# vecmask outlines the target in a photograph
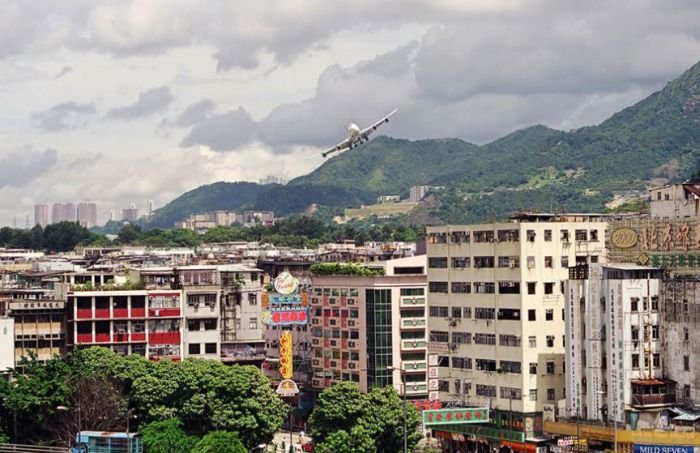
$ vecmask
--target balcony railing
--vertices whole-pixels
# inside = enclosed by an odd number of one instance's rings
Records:
[[[671,393],[665,394],[632,394],[632,400],[631,405],[634,407],[646,407],[651,406],[672,405],[676,403],[676,395]]]

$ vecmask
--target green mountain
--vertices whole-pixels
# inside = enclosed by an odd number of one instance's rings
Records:
[[[659,91],[597,125],[568,132],[558,131],[539,125],[520,130],[482,146],[455,139],[422,140],[412,141],[378,137],[364,145],[331,158],[313,172],[295,179],[286,186],[261,186],[244,183],[226,197],[214,189],[219,183],[190,191],[160,210],[168,213],[168,221],[174,221],[190,213],[218,209],[236,209],[242,206],[273,210],[281,215],[304,211],[311,203],[337,209],[370,202],[377,195],[399,194],[405,197],[412,185],[444,186],[416,211],[421,215],[407,221],[430,218],[448,222],[470,222],[505,218],[514,210],[602,211],[606,202],[619,192],[643,189],[651,184],[688,177],[700,168],[700,62]],[[198,211],[192,211],[195,199]]]

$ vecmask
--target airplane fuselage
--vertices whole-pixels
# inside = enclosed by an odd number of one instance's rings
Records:
[[[360,135],[361,129],[354,123],[350,123],[347,128],[348,133],[350,138],[355,139]]]

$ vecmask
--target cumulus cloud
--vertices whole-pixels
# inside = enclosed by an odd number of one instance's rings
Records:
[[[58,162],[58,154],[56,150],[50,148],[45,150],[23,149],[22,151],[10,152],[0,156],[0,189],[9,186],[21,187],[41,176],[45,173]]]
[[[185,108],[179,116],[174,122],[175,125],[179,127],[189,127],[201,122],[208,118],[215,108],[215,103],[210,99],[204,99],[204,100],[194,103]]]
[[[234,150],[240,146],[250,141],[254,136],[255,123],[249,113],[244,108],[240,107],[237,109],[221,115],[215,115],[195,125],[186,137],[181,141],[181,146],[186,147],[196,145],[203,145],[217,151],[227,151]]]
[[[80,104],[72,101],[58,104],[44,111],[36,112],[32,113],[31,120],[33,127],[49,132],[59,131],[79,128],[85,125],[89,117],[96,113],[95,107],[92,103]]]
[[[107,113],[108,118],[123,120],[129,120],[149,116],[162,110],[168,106],[174,99],[169,87],[162,86],[139,93],[138,99],[132,104],[127,106],[112,109]]]

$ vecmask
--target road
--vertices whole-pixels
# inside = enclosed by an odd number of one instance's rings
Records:
[[[282,431],[275,434],[273,441],[276,449],[269,448],[267,451],[270,452],[283,453],[282,446],[284,443],[284,445],[289,452],[290,435],[288,431]],[[299,432],[293,432],[292,435],[292,440],[294,444],[295,449],[295,453],[301,452],[301,445],[303,442],[307,442],[311,440],[309,436],[304,436],[302,440]]]

